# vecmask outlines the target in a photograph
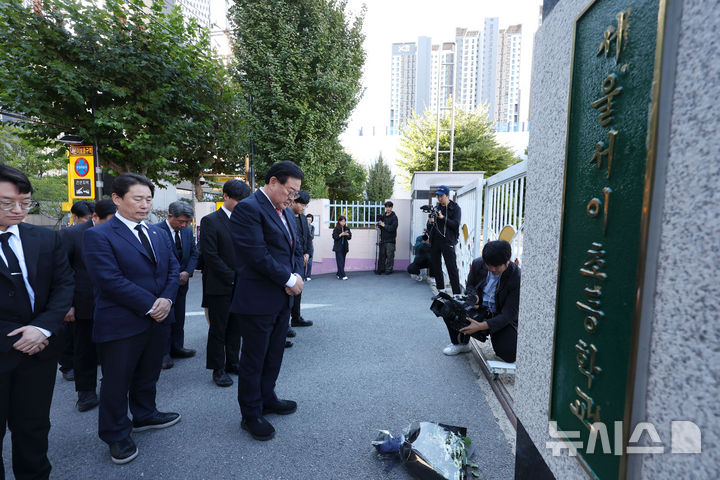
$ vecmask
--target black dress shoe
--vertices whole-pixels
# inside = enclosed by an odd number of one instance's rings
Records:
[[[291,341],[286,341],[285,344],[285,348],[290,348],[295,344]]]
[[[294,413],[297,409],[297,402],[290,400],[284,400],[278,399],[277,401],[272,403],[263,405],[263,415],[273,413],[281,415],[286,415]]]
[[[174,364],[173,360],[172,359],[169,354],[167,354],[163,356],[163,358],[161,366],[162,369],[168,369],[173,368]]]
[[[99,400],[95,391],[79,391],[78,394],[78,400],[76,406],[79,412],[83,412],[88,411],[99,405]]]
[[[173,358],[189,358],[195,356],[196,352],[195,350],[191,349],[181,348],[183,349],[175,350],[176,349],[171,350],[170,355]]]
[[[213,380],[217,386],[222,387],[227,387],[232,386],[234,382],[233,382],[232,378],[228,375],[224,369],[217,369],[213,371]]]
[[[296,337],[296,332],[291,328],[289,328],[287,333],[286,337],[291,338]]]
[[[233,374],[239,374],[239,364],[227,364],[225,368],[226,373]]]
[[[291,321],[291,326],[294,327],[301,327],[312,326],[314,322],[305,320],[304,318],[300,316],[300,317]]]
[[[118,442],[112,443],[109,446],[111,458],[112,462],[119,465],[128,463],[137,457],[138,453],[138,450],[133,440],[129,436],[126,438]]]
[[[181,418],[180,413],[166,412],[161,412],[157,411],[149,417],[141,421],[137,421],[133,418],[133,432],[138,432],[153,429],[160,429],[169,427],[177,423]]]
[[[271,439],[274,437],[275,431],[274,427],[266,420],[262,417],[243,417],[241,424],[241,426],[244,430],[248,431],[253,438],[260,441],[266,441]]]

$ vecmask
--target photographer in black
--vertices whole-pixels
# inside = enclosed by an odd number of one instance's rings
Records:
[[[384,205],[385,207],[385,213],[379,217],[377,225],[380,231],[379,259],[375,273],[391,275],[393,272],[397,231],[398,227],[398,219],[396,215],[392,210],[394,205],[392,201],[386,201]]]
[[[442,266],[442,258],[444,257],[453,293],[458,295],[461,291],[454,247],[458,240],[461,217],[461,208],[449,198],[450,188],[441,184],[435,193],[438,200],[437,211],[430,215],[427,225],[427,230],[430,234],[431,248],[431,270],[434,276],[438,292],[445,288]]]
[[[469,335],[480,339],[489,333],[495,354],[504,361],[512,363],[516,361],[516,353],[520,284],[520,268],[511,261],[511,247],[508,242],[499,240],[488,242],[483,249],[482,257],[474,260],[467,278],[466,294],[476,296],[476,305],[484,305],[488,312],[487,317],[483,322],[467,318],[469,325],[457,331],[447,327],[453,344],[449,346],[443,351],[447,356],[469,351]]]

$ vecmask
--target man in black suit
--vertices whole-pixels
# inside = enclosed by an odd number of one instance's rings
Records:
[[[242,427],[258,440],[270,440],[276,431],[263,416],[270,413],[290,414],[296,411],[297,405],[295,401],[279,399],[275,392],[275,385],[281,366],[293,297],[301,292],[303,287],[303,259],[293,214],[288,207],[298,194],[304,174],[293,162],[285,161],[272,165],[266,175],[264,186],[236,206],[231,216],[231,230],[236,249],[237,272],[231,312],[240,314],[242,342],[238,379],[238,400],[242,416]]]
[[[303,260],[302,271],[304,272],[312,253],[312,238],[309,226],[304,212],[310,200],[310,195],[305,190],[300,190],[296,199],[292,202],[291,206],[297,222],[298,238],[298,243],[303,254]],[[313,322],[304,319],[301,315],[301,293],[295,297],[291,314],[291,326],[296,327],[301,327],[312,326]],[[287,336],[293,337],[297,334],[290,328]]]
[[[184,348],[184,330],[186,307],[186,299],[189,286],[188,282],[196,268],[199,254],[190,225],[194,214],[192,206],[186,202],[177,201],[170,204],[168,208],[168,219],[155,225],[166,232],[175,248],[173,250],[180,266],[178,293],[173,303],[174,321],[171,328],[171,336],[164,353],[162,368],[172,368],[173,364],[172,358],[187,358],[195,356],[196,350]]]
[[[96,202],[91,218],[87,221],[64,229],[60,231],[60,236],[71,266],[74,270],[75,288],[72,306],[65,316],[65,322],[72,325],[74,377],[76,390],[78,394],[77,409],[81,412],[87,411],[100,404],[96,394],[97,378],[97,367],[98,363],[96,347],[92,340],[94,301],[93,294],[93,287],[82,257],[82,239],[85,231],[108,220],[115,214],[117,208],[110,198]]]
[[[65,324],[62,331],[65,346],[60,356],[60,370],[64,379],[68,381],[75,381],[74,358],[75,360],[74,343],[75,327],[71,320],[66,316],[65,319]],[[74,203],[71,207],[70,211],[72,219],[72,225],[76,226],[90,221],[95,207],[94,203],[89,201],[81,200]],[[63,237],[62,232],[66,230],[61,230],[61,238]],[[92,295],[92,290],[89,294]]]
[[[239,202],[250,195],[250,187],[242,181],[232,179],[223,184],[223,205],[216,211],[202,218],[200,226],[199,243],[203,261],[203,283],[205,304],[208,309],[209,330],[208,334],[206,368],[213,370],[213,381],[220,387],[230,387],[234,382],[227,373],[238,373],[240,343],[239,316],[235,313],[230,313],[230,309],[235,281],[235,249],[230,230],[230,218],[233,210]]]
[[[156,384],[159,377],[164,349],[170,336],[169,315],[177,293],[179,268],[169,237],[156,227],[149,228],[144,222],[152,206],[154,184],[141,175],[127,173],[115,178],[112,187],[112,198],[119,211],[110,220],[85,232],[83,238],[83,258],[95,290],[95,302],[93,339],[98,346],[103,375],[100,392],[98,431],[100,438],[109,445],[111,460],[117,464],[125,464],[137,457],[139,451],[129,433],[169,427],[181,420],[178,413],[157,411],[156,402]],[[133,417],[132,421],[127,417],[128,406]]]
[[[51,230],[23,223],[28,211],[37,204],[31,198],[33,189],[26,175],[12,167],[0,164],[0,430],[0,445],[4,437],[7,425],[12,434],[12,467],[16,479],[48,479],[52,467],[47,457],[50,409],[56,374],[56,367],[62,345],[57,335],[63,325],[63,317],[71,305],[73,293],[72,272],[58,234]],[[4,477],[4,465],[0,456],[0,477]]]

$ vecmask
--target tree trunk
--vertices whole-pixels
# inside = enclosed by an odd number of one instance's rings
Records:
[[[202,184],[200,182],[200,177],[196,175],[193,179],[194,189],[196,201],[200,202],[204,201],[204,193],[202,188]]]

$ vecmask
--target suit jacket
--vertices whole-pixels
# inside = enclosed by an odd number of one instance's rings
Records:
[[[332,232],[332,237],[334,241],[333,248],[332,250],[335,252],[341,252],[347,254],[349,250],[349,241],[352,237],[352,233],[348,226],[344,226],[341,230],[336,227]],[[348,236],[340,237],[340,233],[347,232],[350,234]]]
[[[155,320],[146,315],[157,298],[175,299],[179,282],[179,266],[169,238],[156,228],[149,228],[149,238],[158,262],[154,263],[138,239],[122,221],[115,216],[102,224],[86,231],[83,238],[84,246],[83,257],[86,265],[91,266],[88,272],[95,288],[95,304],[93,338],[94,342],[105,342],[134,336],[148,329]],[[168,322],[172,321],[172,314],[163,321]]]
[[[73,307],[75,307],[75,317],[81,319],[92,319],[94,308],[94,297],[92,284],[82,257],[82,241],[84,232],[94,226],[92,219],[86,222],[63,229],[59,232],[64,248],[67,254],[70,265],[74,271],[75,287],[73,301]]]
[[[34,292],[34,307],[32,317],[29,324],[51,331],[50,345],[37,355],[41,357],[50,355],[53,351],[57,352],[56,343],[57,336],[63,324],[63,318],[71,306],[74,286],[73,275],[59,236],[55,231],[21,222],[18,226],[28,273],[28,280]],[[7,333],[25,324],[22,319],[7,313],[14,310],[15,288],[9,271],[4,262],[0,259],[0,373],[9,369],[20,359],[11,351],[13,343],[18,340],[20,336],[6,337]]]
[[[297,217],[293,216],[292,218],[299,227],[298,232],[298,242],[300,245],[302,255],[309,254],[311,257],[313,252],[312,243],[312,235],[308,224],[306,215],[300,213]],[[304,271],[304,260],[301,258],[300,268]]]
[[[173,251],[179,263],[179,271],[188,273],[192,276],[197,266],[199,254],[194,238],[192,230],[189,226],[180,231],[182,250],[182,255],[177,256],[177,250],[175,247],[174,233],[168,226],[167,221],[162,221],[152,226],[161,229],[169,235]]]
[[[230,229],[230,219],[224,210],[220,209],[202,218],[199,236],[199,242],[203,263],[203,287],[205,295],[232,295],[235,282],[236,254]]]
[[[230,221],[230,228],[236,249],[237,273],[231,312],[249,315],[275,315],[285,308],[292,305],[292,297],[285,292],[285,284],[293,272],[302,277],[303,271],[300,267],[303,262],[297,231],[297,223],[291,208],[282,211],[287,223],[288,230],[283,224],[274,207],[262,191],[258,190],[254,194],[239,202],[234,209]]]

